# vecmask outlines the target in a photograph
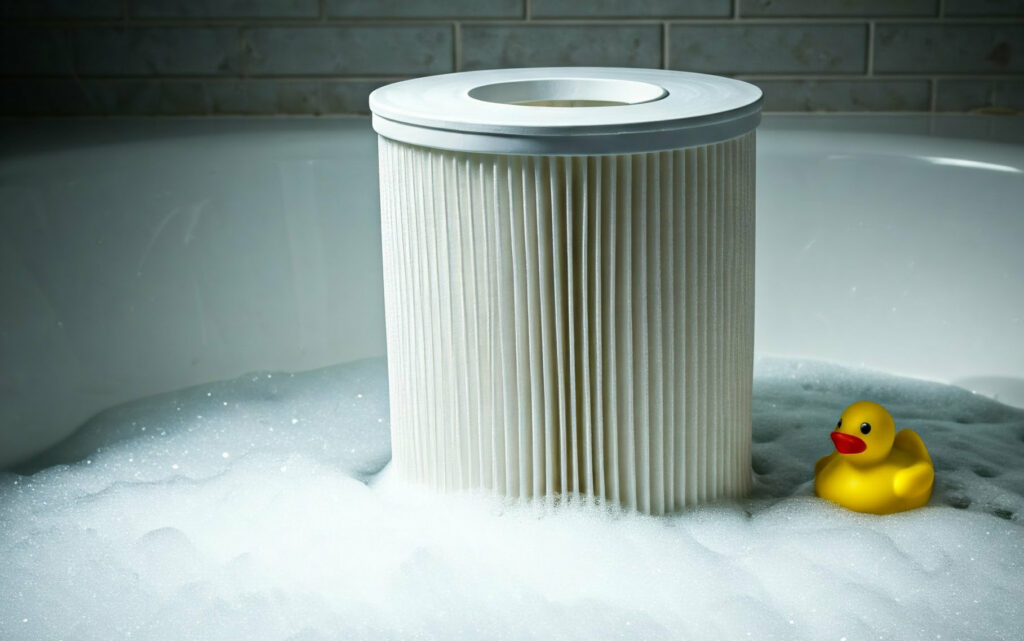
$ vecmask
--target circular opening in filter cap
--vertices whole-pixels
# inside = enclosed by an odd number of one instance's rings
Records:
[[[555,79],[523,80],[496,83],[479,86],[469,90],[468,95],[472,98],[487,102],[526,106],[557,107],[571,108],[631,105],[659,100],[668,94],[664,88],[655,84],[619,79],[579,78],[559,78]]]
[[[369,96],[374,128],[381,136],[406,143],[448,150],[502,154],[580,155],[638,153],[704,145],[724,141],[750,132],[760,121],[762,94],[758,88],[742,81],[710,75],[666,70],[582,67],[489,70],[438,75],[399,82],[379,88]]]

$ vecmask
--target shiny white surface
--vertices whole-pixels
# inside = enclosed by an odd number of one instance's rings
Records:
[[[892,134],[765,131],[759,169],[756,346],[760,352],[826,359],[908,375],[957,383],[976,376],[1002,380],[967,385],[1018,405],[1024,404],[1024,172],[1024,146]]]
[[[6,123],[0,135],[0,466],[25,457],[60,438],[98,410],[130,399],[261,369],[300,370],[385,353],[375,134],[367,119],[354,119],[89,121]],[[809,357],[946,381],[964,381],[1019,405],[1024,401],[1024,140],[1018,118],[775,117],[759,127],[756,347],[759,352]],[[995,143],[931,135],[935,133],[1016,141]]]

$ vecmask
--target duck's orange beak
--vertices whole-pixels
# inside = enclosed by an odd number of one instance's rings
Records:
[[[865,451],[867,447],[865,441],[856,436],[836,431],[832,431],[831,438],[837,451],[842,454],[853,454]]]

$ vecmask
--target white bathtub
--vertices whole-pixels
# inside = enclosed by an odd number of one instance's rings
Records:
[[[311,119],[64,121],[6,123],[0,132],[0,468],[57,442],[96,411],[126,400],[257,370],[302,370],[385,353],[375,138],[366,119]],[[767,116],[759,132],[759,164],[756,351],[815,358],[965,385],[1013,404],[1024,406],[1024,123],[1020,118],[977,117]]]

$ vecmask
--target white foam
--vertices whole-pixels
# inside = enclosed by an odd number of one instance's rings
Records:
[[[0,639],[240,639],[251,640],[557,638],[953,639],[1015,638],[1024,619],[1024,413],[952,387],[810,363],[764,359],[758,363],[755,391],[755,494],[748,501],[706,507],[668,518],[644,517],[587,505],[517,505],[482,496],[439,496],[401,484],[384,469],[389,451],[384,363],[364,362],[299,374],[261,374],[114,407],[87,424],[76,437],[33,464],[76,460],[26,476],[0,475]],[[828,433],[841,409],[862,397],[883,402],[902,426],[918,429],[934,457],[938,478],[932,504],[921,510],[881,518],[848,512],[811,496],[811,467],[830,447]]]

